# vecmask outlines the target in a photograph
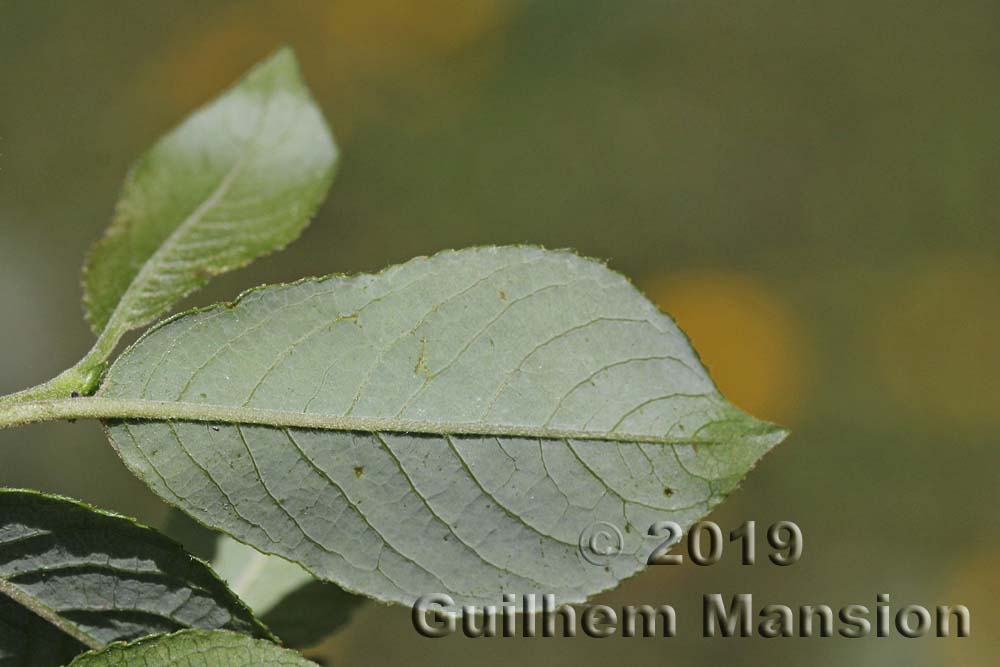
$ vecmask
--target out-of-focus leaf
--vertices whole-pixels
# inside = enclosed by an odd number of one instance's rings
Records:
[[[275,606],[260,615],[263,620],[281,640],[284,645],[294,648],[303,649],[315,646],[347,624],[366,598],[362,596],[348,593],[335,584],[314,579],[294,590],[277,602]]]
[[[346,592],[333,583],[319,581],[299,566],[277,556],[264,554],[227,536],[221,536],[218,542],[217,555],[212,564],[213,569],[228,583],[233,591],[260,617],[285,645],[295,648],[307,648],[315,645],[347,623],[353,613],[365,598]]]
[[[216,557],[212,563],[213,568],[255,613],[261,614],[271,608],[288,593],[313,580],[313,576],[299,566],[280,557],[264,554],[223,534],[219,540]]]
[[[171,508],[161,532],[180,543],[189,553],[202,560],[211,563],[216,556],[221,534],[200,524],[183,512],[175,508]]]
[[[723,500],[761,456],[786,437],[785,430],[746,415],[721,397],[682,331],[622,277],[596,261],[535,248],[474,248],[417,259],[375,275],[327,278],[253,290],[236,302],[182,316],[151,331],[116,362],[98,396],[165,418],[108,422],[109,437],[129,467],[167,501],[263,552],[278,554],[351,591],[406,604],[429,592],[447,593],[459,604],[501,604],[504,592],[552,594],[561,602],[579,602],[641,570],[654,547],[646,532],[656,521],[671,520],[688,527]],[[597,522],[614,524],[622,536],[619,555],[596,567],[580,556],[580,537]]]

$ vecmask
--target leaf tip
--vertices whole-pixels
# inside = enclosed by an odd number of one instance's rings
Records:
[[[300,64],[293,48],[286,44],[279,47],[259,63],[248,73],[247,78],[254,78],[259,77],[263,78],[271,76],[290,79],[298,82],[302,80]]]

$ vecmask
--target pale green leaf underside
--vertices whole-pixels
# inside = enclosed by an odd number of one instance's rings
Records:
[[[654,545],[644,534],[653,521],[669,519],[686,526],[709,512],[786,432],[743,414],[720,396],[683,333],[623,277],[595,261],[535,248],[505,247],[455,251],[418,259],[374,275],[327,278],[250,291],[236,303],[183,316],[151,331],[113,366],[100,397],[178,402],[231,414],[217,423],[138,421],[109,423],[109,436],[127,464],[159,494],[200,520],[262,550],[293,560],[318,576],[379,599],[409,603],[424,593],[448,593],[460,604],[500,604],[502,593],[552,593],[562,601],[580,601],[640,570]],[[616,524],[625,536],[623,554],[596,568],[578,557],[578,535],[597,520]],[[270,410],[284,427],[245,424],[240,411]],[[422,425],[420,434],[400,432],[414,422]],[[295,415],[310,422],[311,428],[296,427]],[[377,422],[379,431],[365,429],[365,419]],[[353,420],[352,431],[334,430]]]
[[[143,639],[127,645],[115,644],[101,651],[81,656],[71,663],[72,667],[315,667],[314,663],[289,650],[284,649],[272,643],[222,631],[208,632],[188,630],[172,635]]]
[[[118,640],[188,628],[214,629],[223,628],[266,637],[268,633],[204,563],[188,556],[178,544],[124,517],[102,512],[71,500],[25,491],[0,490],[0,664],[39,667],[62,664],[84,650]]]
[[[283,49],[249,73],[240,83],[189,117],[186,121],[161,139],[134,165],[124,187],[112,226],[91,252],[84,271],[85,305],[89,320],[98,334],[107,326],[116,334],[147,324],[170,309],[176,301],[205,283],[212,276],[244,265],[260,255],[279,249],[297,237],[324,197],[333,176],[336,151],[329,129],[303,82],[292,51]]]

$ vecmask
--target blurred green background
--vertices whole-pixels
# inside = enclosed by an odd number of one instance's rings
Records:
[[[611,605],[672,603],[681,618],[676,639],[423,639],[411,629],[408,609],[369,605],[322,649],[332,664],[498,665],[533,659],[548,665],[629,664],[994,665],[1000,652],[1000,471],[1000,84],[1000,4],[994,0],[941,2],[651,1],[362,0],[335,2],[68,2],[0,0],[0,339],[0,391],[5,393],[47,379],[82,356],[93,340],[81,316],[78,272],[85,249],[102,233],[128,166],[154,139],[283,42],[293,46],[343,148],[341,171],[328,202],[303,239],[285,252],[216,281],[187,305],[227,299],[251,285],[324,273],[368,271],[447,247],[523,241],[579,249],[628,274],[689,332],[725,393],[756,415],[788,424],[794,433],[712,517],[728,531],[743,521],[795,520],[805,533],[806,553],[795,567],[740,566],[735,549],[716,567],[655,567],[599,598]],[[700,636],[701,595],[753,592],[758,603],[868,604],[884,591],[898,604],[966,604],[972,611],[972,639],[705,639]],[[93,423],[39,425],[0,433],[0,484],[64,493],[162,525],[167,509],[124,469]]]

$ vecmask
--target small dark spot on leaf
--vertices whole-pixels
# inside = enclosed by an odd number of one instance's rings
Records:
[[[506,292],[502,290],[498,291],[499,296],[502,301],[506,301],[508,300],[508,296]]]
[[[357,466],[355,467],[354,468],[354,473],[356,477],[356,478],[361,479],[364,473],[364,467],[362,466]]]
[[[675,493],[673,489],[669,487],[665,487],[663,491],[663,492],[666,497],[670,497],[674,495],[674,493]]]
[[[72,399],[73,398],[78,398],[80,397],[80,393],[76,391],[72,391],[70,395]]]
[[[212,425],[211,427],[213,431],[217,431],[216,432],[220,431],[220,427],[217,425]]]
[[[424,376],[429,378],[430,372],[426,362],[427,350],[427,338],[423,335],[420,340],[420,347],[417,361],[413,371],[415,375],[422,373]]]

